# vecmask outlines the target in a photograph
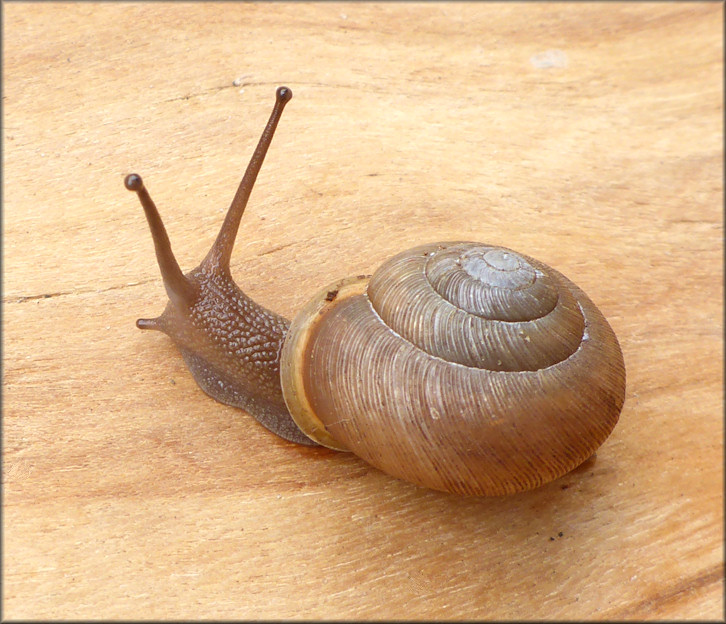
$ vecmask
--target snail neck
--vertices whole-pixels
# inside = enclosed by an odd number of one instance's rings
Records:
[[[288,320],[250,299],[235,283],[230,276],[218,272],[208,273],[201,266],[185,276],[197,285],[196,297],[193,301],[180,305],[171,299],[160,317],[145,322],[151,325],[142,327],[161,331],[170,337],[181,353],[194,379],[204,392],[219,402],[246,410],[262,425],[285,439],[302,444],[313,444],[295,425],[290,416],[283,397],[280,381],[280,354],[289,326]]]

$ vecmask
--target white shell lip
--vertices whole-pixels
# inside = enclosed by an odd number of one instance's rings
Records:
[[[302,365],[305,361],[306,348],[315,325],[324,317],[327,309],[350,297],[361,296],[365,294],[371,275],[358,275],[337,280],[316,293],[294,318],[287,334],[281,351],[280,376],[284,399],[293,420],[303,433],[318,444],[339,451],[350,451],[347,447],[333,438],[328,432],[323,424],[315,414],[306,396],[302,371]]]

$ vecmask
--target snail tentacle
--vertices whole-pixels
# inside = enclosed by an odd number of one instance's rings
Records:
[[[144,210],[153,239],[156,255],[168,297],[178,305],[189,305],[196,295],[196,290],[192,282],[185,277],[173,253],[167,232],[156,206],[146,188],[141,177],[137,174],[128,174],[124,182],[127,189],[136,193]],[[146,323],[146,328],[155,329],[150,323]]]
[[[215,242],[200,266],[211,272],[220,270],[228,272],[232,253],[239,226],[251,193],[285,106],[292,97],[292,91],[286,87],[279,87],[276,92],[276,101],[270,116],[237,190]]]

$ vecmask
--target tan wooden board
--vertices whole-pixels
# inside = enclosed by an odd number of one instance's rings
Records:
[[[723,6],[718,3],[445,3],[4,3],[3,134],[3,616],[7,619],[147,618],[642,619],[723,618]],[[386,257],[411,245],[438,240],[479,240],[518,249],[557,268],[581,286],[605,313],[621,341],[628,373],[627,400],[619,425],[591,463],[546,487],[508,498],[464,498],[429,491],[392,479],[348,454],[293,446],[270,435],[242,411],[216,404],[197,388],[165,335],[139,332],[133,321],[160,313],[166,301],[143,213],[121,181],[131,170],[142,174],[162,213],[182,267],[193,268],[212,242],[281,83],[294,91],[244,217],[232,271],[248,295],[290,317],[313,291],[341,276],[372,272]]]

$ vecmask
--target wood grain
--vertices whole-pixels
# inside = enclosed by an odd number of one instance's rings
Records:
[[[149,618],[322,619],[723,619],[723,62],[722,3],[424,3],[357,4],[211,3],[4,3],[3,426],[3,617],[7,619]],[[341,276],[372,271],[384,258],[407,246],[435,240],[480,240],[519,249],[564,272],[589,294],[609,319],[621,342],[628,372],[627,400],[620,422],[593,462],[549,486],[508,498],[464,498],[427,491],[387,477],[347,454],[298,447],[272,437],[242,412],[216,404],[197,388],[167,338],[135,330],[134,320],[161,312],[165,298],[143,214],[121,181],[130,170],[142,174],[161,211],[183,268],[194,267],[211,243],[281,83],[294,91],[245,216],[233,261],[234,275],[252,297],[289,317],[315,289]]]

